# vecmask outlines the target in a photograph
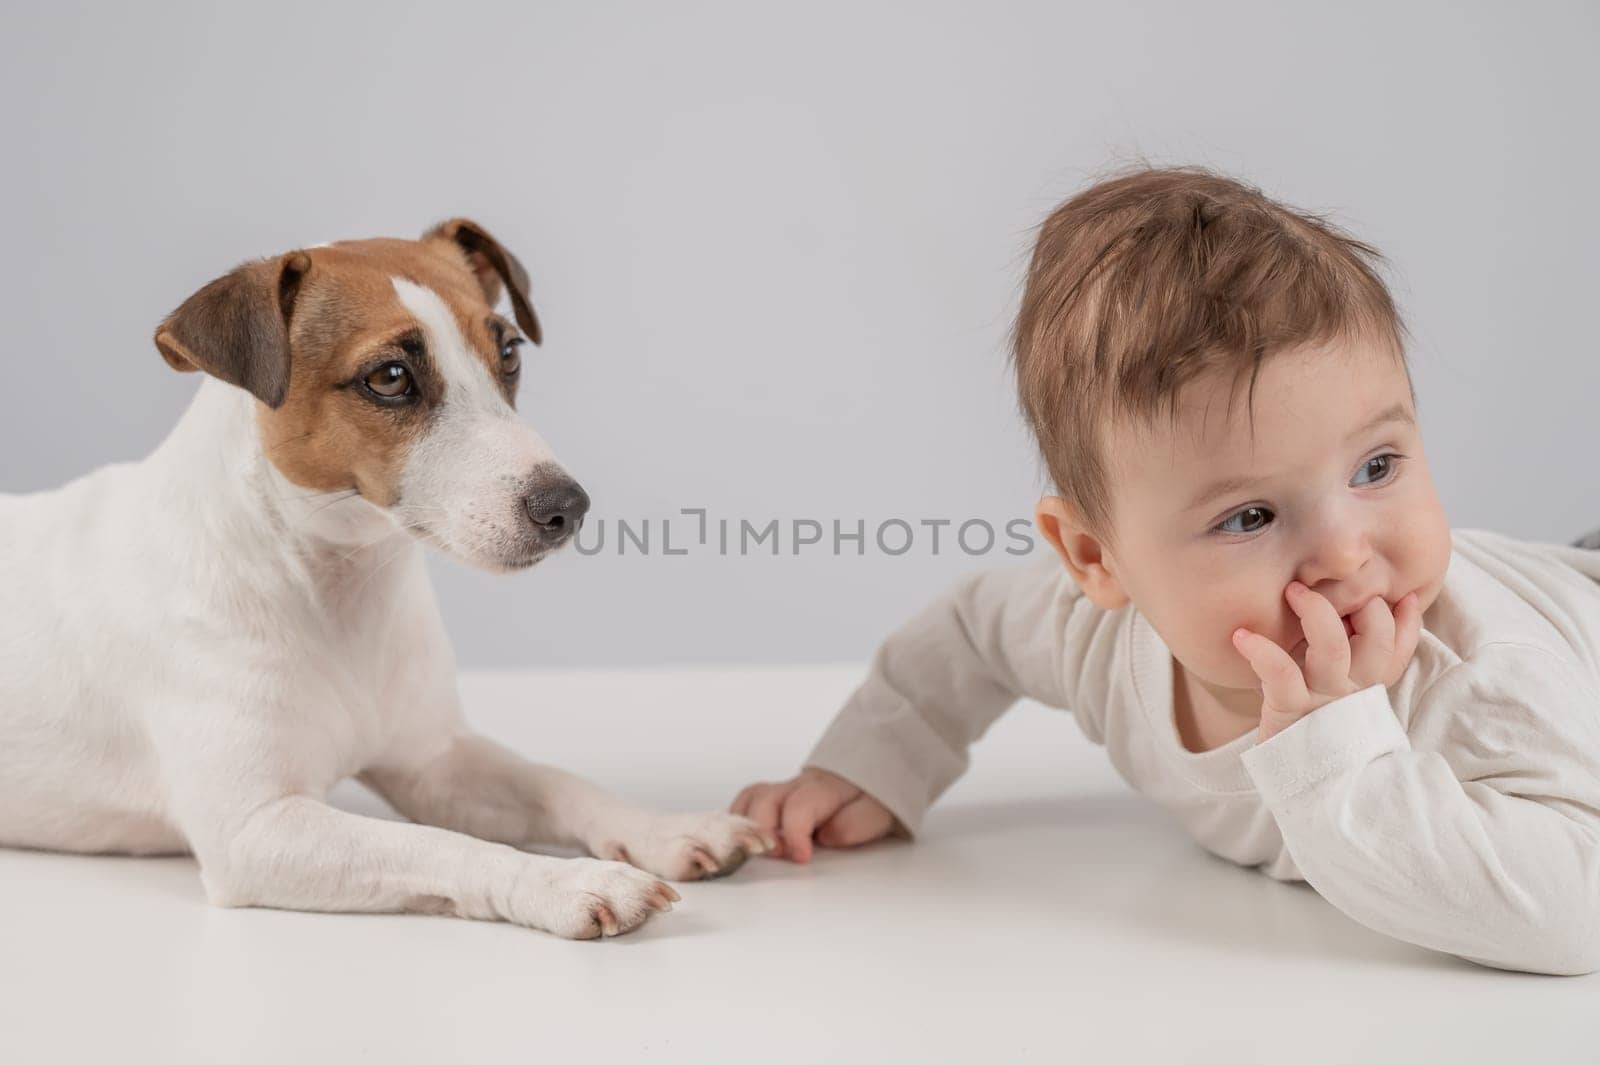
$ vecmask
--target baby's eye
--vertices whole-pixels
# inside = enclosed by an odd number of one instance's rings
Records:
[[[1365,482],[1359,481],[1359,471],[1357,483],[1379,483],[1392,477],[1395,469],[1404,456],[1392,453],[1386,453],[1374,457],[1363,464],[1362,471],[1374,474],[1372,480]]]
[[[1257,506],[1249,506],[1235,513],[1214,528],[1218,531],[1236,533],[1252,533],[1262,528],[1272,520],[1272,512],[1266,508]],[[1230,527],[1232,523],[1239,519],[1245,519],[1245,527]],[[1258,520],[1251,521],[1252,517]]]

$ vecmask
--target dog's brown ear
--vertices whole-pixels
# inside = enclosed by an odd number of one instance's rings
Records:
[[[199,289],[158,326],[153,341],[168,364],[181,372],[200,370],[247,390],[270,407],[280,407],[288,395],[290,372],[289,324],[301,282],[312,266],[309,255],[298,251],[270,259],[248,262]]]
[[[491,307],[499,300],[502,284],[508,290],[518,324],[536,345],[542,342],[542,333],[539,320],[530,302],[528,274],[518,259],[478,224],[463,218],[455,218],[437,225],[424,234],[423,240],[443,240],[451,242],[463,251]]]

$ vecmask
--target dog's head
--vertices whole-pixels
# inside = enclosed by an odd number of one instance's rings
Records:
[[[202,370],[254,394],[262,447],[277,471],[291,483],[316,491],[354,490],[413,534],[469,561],[494,569],[527,567],[571,538],[589,505],[585,492],[555,461],[547,445],[514,414],[523,343],[542,340],[525,270],[515,257],[480,226],[457,218],[429,230],[420,240],[377,239],[334,243],[244,264],[200,289],[159,325],[154,340],[164,359],[178,371]],[[510,296],[515,322],[494,312],[503,289]]]

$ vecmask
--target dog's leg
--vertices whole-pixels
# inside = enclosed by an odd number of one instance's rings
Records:
[[[442,752],[414,766],[372,768],[360,775],[404,815],[418,821],[517,846],[542,845],[581,846],[598,857],[625,861],[668,879],[691,880],[730,873],[752,854],[762,853],[774,845],[751,820],[727,813],[663,814],[635,806],[565,771],[530,763],[483,737],[461,732],[445,741]]]
[[[191,834],[209,898],[216,904],[343,912],[423,912],[505,920],[576,939],[619,934],[642,924],[654,912],[669,909],[677,894],[653,876],[618,862],[536,856],[439,828],[377,820],[340,811],[306,796],[288,796],[268,802],[229,825],[211,825]]]

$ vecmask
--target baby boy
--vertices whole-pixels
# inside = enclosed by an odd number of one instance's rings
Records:
[[[916,615],[882,645],[868,674],[792,780],[748,786],[732,806],[781,836],[780,854],[804,863],[815,844],[840,848],[918,829],[927,809],[967,767],[967,749],[1018,697],[1069,710],[1132,786],[1170,810],[1206,849],[1282,880],[1304,879],[1351,918],[1393,937],[1497,967],[1568,975],[1600,970],[1600,552],[1449,527],[1425,458],[1400,318],[1368,245],[1233,180],[1195,169],[1144,170],[1094,185],[1056,209],[1039,232],[1015,329],[1013,356],[1021,403],[1058,493],[1038,502],[1036,524],[1055,551],[1035,565],[976,574]]]

